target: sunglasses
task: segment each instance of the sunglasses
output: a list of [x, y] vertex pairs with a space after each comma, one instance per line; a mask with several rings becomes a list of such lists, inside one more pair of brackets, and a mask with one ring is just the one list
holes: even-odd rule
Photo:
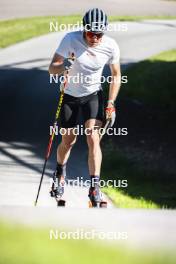
[[97, 39], [102, 38], [102, 35], [103, 37], [104, 33], [96, 33], [88, 31], [86, 33], [87, 37], [92, 38], [94, 38], [96, 36]]

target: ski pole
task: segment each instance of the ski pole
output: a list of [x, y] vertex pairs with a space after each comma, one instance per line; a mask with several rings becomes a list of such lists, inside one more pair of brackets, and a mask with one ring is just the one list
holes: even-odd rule
[[[111, 120], [109, 119], [108, 118], [103, 128], [106, 133], [107, 129], [109, 126]], [[100, 135], [100, 141], [101, 141], [103, 136], [105, 133], [101, 134]]]
[[[46, 165], [50, 155], [53, 141], [54, 140], [56, 125], [57, 127], [57, 121], [60, 115], [61, 108], [63, 100], [64, 93], [64, 89], [62, 89], [61, 92], [58, 105], [55, 117], [54, 125], [53, 126], [52, 134], [50, 136], [49, 141], [46, 152], [45, 159], [43, 167], [42, 174], [39, 185], [37, 194], [35, 202], [35, 207], [37, 204], [37, 203], [41, 187], [42, 181], [43, 181], [43, 177], [45, 172]], [[66, 84], [64, 82], [64, 88]]]
[[[50, 155], [51, 151], [52, 145], [54, 138], [57, 125], [57, 122], [60, 115], [62, 105], [64, 94], [64, 92], [67, 82], [69, 70], [66, 70], [64, 73], [65, 78], [63, 83], [61, 83], [60, 88], [61, 92], [57, 109], [55, 117], [55, 119], [51, 136], [50, 136], [48, 145], [45, 157], [45, 159], [43, 167], [42, 174], [40, 180], [40, 181], [36, 198], [34, 205], [36, 206], [37, 204], [38, 199], [42, 183], [44, 174], [45, 172], [46, 165]], [[72, 59], [74, 58], [74, 54], [73, 53], [71, 57]]]

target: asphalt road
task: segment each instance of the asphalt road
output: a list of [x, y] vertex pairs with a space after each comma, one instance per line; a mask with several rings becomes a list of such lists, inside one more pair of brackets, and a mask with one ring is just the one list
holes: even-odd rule
[[[54, 227], [56, 223], [61, 227], [70, 227], [75, 228], [78, 222], [83, 228], [93, 228], [97, 229], [101, 226], [102, 230], [107, 231], [109, 227], [111, 231], [125, 230], [130, 234], [134, 232], [126, 242], [136, 245], [141, 246], [141, 241], [145, 246], [161, 245], [166, 247], [175, 246], [175, 242], [176, 218], [175, 211], [156, 211], [145, 210], [139, 211], [114, 209], [111, 203], [109, 203], [109, 209], [100, 211], [88, 209], [87, 187], [67, 187], [65, 197], [67, 201], [67, 208], [64, 210], [56, 208], [55, 201], [49, 197], [48, 193], [50, 177], [55, 166], [55, 150], [57, 142], [47, 167], [46, 175], [42, 187], [38, 207], [33, 209], [33, 204], [37, 190], [42, 168], [44, 154], [48, 139], [49, 127], [52, 123], [57, 103], [58, 93], [58, 85], [54, 84], [50, 85], [48, 74], [46, 70], [52, 55], [63, 35], [60, 33], [54, 33], [18, 44], [0, 51], [0, 110], [1, 114], [0, 133], [0, 209], [1, 217], [27, 223], [31, 221], [32, 224], [50, 222]], [[119, 32], [113, 35], [119, 44], [121, 49], [122, 65], [123, 67], [130, 63], [136, 62], [162, 51], [176, 47], [176, 21], [144, 21], [142, 22], [127, 23], [128, 28], [128, 32]], [[88, 178], [87, 167], [87, 151], [85, 139], [80, 138], [74, 149], [68, 165], [68, 179], [75, 179], [78, 177]], [[136, 241], [134, 238], [136, 231]], [[167, 242], [169, 238], [169, 245]]]
[[103, 9], [109, 15], [117, 15], [121, 16], [126, 15], [139, 15], [137, 16], [146, 15], [168, 15], [172, 16], [176, 14], [176, 4], [174, 1], [156, 0], [108, 0], [108, 4], [106, 0], [97, 0], [95, 5], [95, 0], [83, 1], [80, 0], [70, 1], [67, 3], [63, 0], [49, 0], [51, 1], [43, 0], [37, 0], [39, 1], [31, 0], [26, 0], [25, 2], [22, 0], [0, 0], [0, 7], [1, 5], [0, 14], [0, 19], [9, 19], [22, 17], [39, 16], [50, 15], [48, 16], [61, 15], [80, 14], [84, 14], [87, 10], [96, 6]]

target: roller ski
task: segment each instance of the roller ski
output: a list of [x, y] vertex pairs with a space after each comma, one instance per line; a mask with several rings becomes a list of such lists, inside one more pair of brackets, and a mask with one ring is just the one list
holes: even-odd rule
[[[53, 178], [53, 179], [50, 192], [51, 197], [54, 197], [57, 203], [57, 206], [62, 206], [64, 207], [66, 202], [62, 197], [64, 193], [64, 186], [65, 182], [64, 181], [64, 177], [63, 180], [61, 176], [60, 180], [56, 178], [55, 172]], [[58, 184], [57, 182], [58, 180]]]
[[89, 195], [88, 196], [90, 200], [89, 203], [89, 208], [107, 208], [107, 202], [103, 200], [103, 197], [101, 192], [99, 186], [94, 186], [96, 187], [90, 187], [89, 191]]

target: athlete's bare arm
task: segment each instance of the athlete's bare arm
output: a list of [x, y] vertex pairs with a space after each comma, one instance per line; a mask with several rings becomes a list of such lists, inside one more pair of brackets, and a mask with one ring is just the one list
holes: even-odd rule
[[121, 74], [120, 65], [118, 64], [111, 64], [110, 67], [111, 71], [112, 81], [110, 85], [109, 92], [109, 100], [111, 100], [115, 101], [117, 96], [120, 89], [121, 79]]
[[52, 74], [59, 74], [59, 75], [63, 73], [65, 69], [63, 63], [64, 59], [65, 58], [60, 55], [56, 53], [55, 53], [51, 62], [49, 66], [49, 73]]

